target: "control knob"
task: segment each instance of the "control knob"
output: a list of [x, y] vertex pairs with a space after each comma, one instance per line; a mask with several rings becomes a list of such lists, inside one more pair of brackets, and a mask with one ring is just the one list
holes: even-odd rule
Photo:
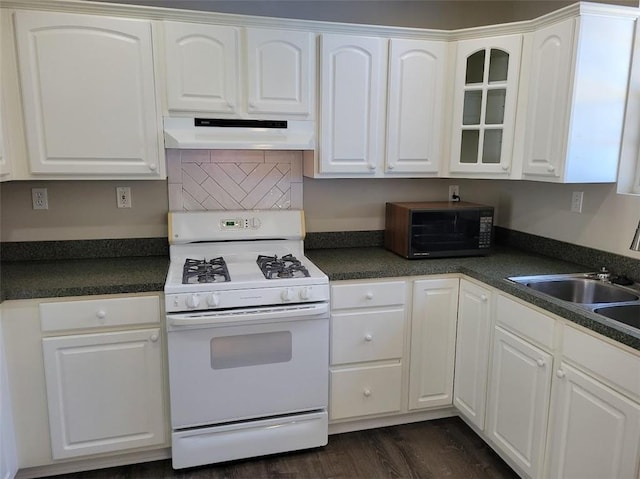
[[309, 287], [304, 287], [300, 290], [299, 295], [300, 299], [303, 300], [307, 300], [311, 298], [311, 288]]
[[186, 301], [187, 306], [191, 308], [196, 308], [198, 307], [200, 303], [200, 299], [198, 295], [197, 294], [193, 294], [189, 296], [187, 296]]
[[287, 302], [292, 300], [293, 292], [292, 288], [284, 288], [281, 293], [281, 297], [282, 301]]
[[211, 293], [207, 298], [207, 302], [208, 306], [213, 307], [219, 306], [220, 300], [218, 293]]

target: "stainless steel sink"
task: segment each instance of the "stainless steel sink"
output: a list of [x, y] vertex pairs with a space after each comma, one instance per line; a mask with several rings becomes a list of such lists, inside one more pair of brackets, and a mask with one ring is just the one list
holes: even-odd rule
[[508, 279], [548, 296], [570, 303], [574, 304], [582, 309], [593, 312], [609, 319], [633, 328], [640, 330], [640, 284], [634, 284], [627, 286], [623, 286], [599, 279], [597, 273], [582, 273], [578, 274], [543, 275], [512, 277]]
[[639, 300], [638, 296], [620, 288], [614, 285], [608, 284], [596, 279], [578, 278], [535, 281], [526, 282], [525, 285], [533, 289], [562, 300], [577, 303], [585, 303], [589, 304], [602, 303], [612, 303], [634, 301]]
[[638, 329], [640, 329], [640, 304], [626, 304], [624, 305], [620, 305], [597, 308], [593, 311], [614, 320]]

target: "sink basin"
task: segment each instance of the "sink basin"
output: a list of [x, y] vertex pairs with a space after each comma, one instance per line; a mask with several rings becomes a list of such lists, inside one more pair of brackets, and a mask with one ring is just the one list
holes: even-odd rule
[[599, 280], [594, 272], [573, 274], [543, 275], [512, 277], [508, 279], [551, 297], [574, 304], [581, 309], [601, 315], [614, 321], [631, 327], [640, 330], [640, 284], [635, 283], [623, 286]]
[[638, 296], [634, 294], [616, 286], [601, 282], [600, 280], [587, 278], [568, 278], [543, 281], [533, 281], [524, 283], [527, 287], [565, 301], [576, 303], [592, 304], [601, 303], [614, 303], [634, 301], [639, 300]]
[[631, 304], [627, 305], [621, 305], [604, 307], [596, 309], [593, 311], [606, 317], [635, 328], [640, 329], [640, 304]]

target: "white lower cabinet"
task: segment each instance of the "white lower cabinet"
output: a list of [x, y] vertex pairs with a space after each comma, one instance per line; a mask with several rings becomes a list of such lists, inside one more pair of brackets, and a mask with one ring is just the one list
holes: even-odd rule
[[550, 436], [552, 443], [550, 450], [550, 477], [562, 479], [634, 478], [638, 468], [640, 428], [640, 404], [632, 401], [588, 375], [563, 362], [556, 373], [557, 378], [554, 397], [555, 418], [550, 427]]
[[[98, 299], [40, 304], [40, 319], [44, 333], [64, 335], [43, 338], [42, 342], [50, 427], [52, 458], [58, 459], [125, 450], [165, 443], [164, 397], [162, 369], [162, 344], [159, 326], [159, 298], [151, 296], [131, 298]], [[122, 326], [136, 324], [152, 324], [157, 327], [128, 330], [99, 332], [100, 325]], [[80, 328], [79, 332], [68, 333], [68, 328]]]
[[570, 327], [565, 327], [563, 337], [563, 360], [555, 372], [554, 392], [549, 433], [549, 477], [561, 479], [637, 478], [640, 473], [640, 356], [632, 354], [604, 341]]
[[106, 461], [113, 465], [123, 464], [118, 455], [133, 453], [142, 458], [159, 456], [168, 445], [168, 420], [164, 374], [164, 335], [160, 326], [160, 298], [158, 294], [132, 294], [38, 300], [5, 301], [2, 305], [2, 325], [4, 333], [19, 469], [37, 468], [37, 475], [47, 475], [51, 471], [39, 468], [66, 468], [62, 472], [86, 469], [88, 463]]
[[124, 450], [163, 443], [165, 431], [163, 417], [163, 390], [161, 368], [161, 354], [160, 329], [154, 328], [138, 330], [64, 336], [43, 339], [43, 345], [51, 437], [52, 454], [54, 459], [74, 457]]
[[467, 280], [461, 279], [458, 303], [458, 312], [453, 404], [463, 416], [480, 430], [484, 430], [486, 396], [491, 326], [491, 303], [492, 293], [490, 289], [482, 287]]
[[0, 324], [0, 479], [12, 479], [15, 475], [17, 471], [17, 461], [14, 432], [13, 423], [12, 411], [8, 384], [6, 363], [4, 351], [4, 342], [1, 322]]
[[457, 308], [459, 283], [459, 278], [447, 278], [445, 279], [430, 279], [413, 281], [413, 300], [411, 316], [411, 346], [409, 380], [409, 410], [452, 405], [455, 352]]
[[552, 354], [555, 320], [505, 296], [500, 294], [496, 297], [495, 325], [493, 331], [492, 359], [489, 376], [486, 433], [489, 440], [525, 474], [530, 477], [539, 477], [543, 465], [551, 387], [553, 360]]
[[489, 398], [487, 434], [490, 439], [531, 477], [536, 477], [542, 466], [551, 384], [551, 368], [552, 356], [528, 342], [497, 326], [494, 332], [494, 341], [493, 358], [489, 388]]
[[406, 282], [402, 280], [389, 281], [346, 281], [332, 284], [330, 394], [329, 414], [331, 420], [335, 420], [400, 412], [402, 407], [402, 382], [404, 357]]

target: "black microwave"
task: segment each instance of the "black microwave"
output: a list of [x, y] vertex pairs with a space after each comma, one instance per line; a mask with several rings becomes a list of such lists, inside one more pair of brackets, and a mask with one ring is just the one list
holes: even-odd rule
[[405, 202], [403, 203], [386, 203], [384, 243], [386, 248], [401, 256], [411, 259], [488, 255], [491, 249], [493, 240], [493, 227], [494, 207], [465, 202]]

